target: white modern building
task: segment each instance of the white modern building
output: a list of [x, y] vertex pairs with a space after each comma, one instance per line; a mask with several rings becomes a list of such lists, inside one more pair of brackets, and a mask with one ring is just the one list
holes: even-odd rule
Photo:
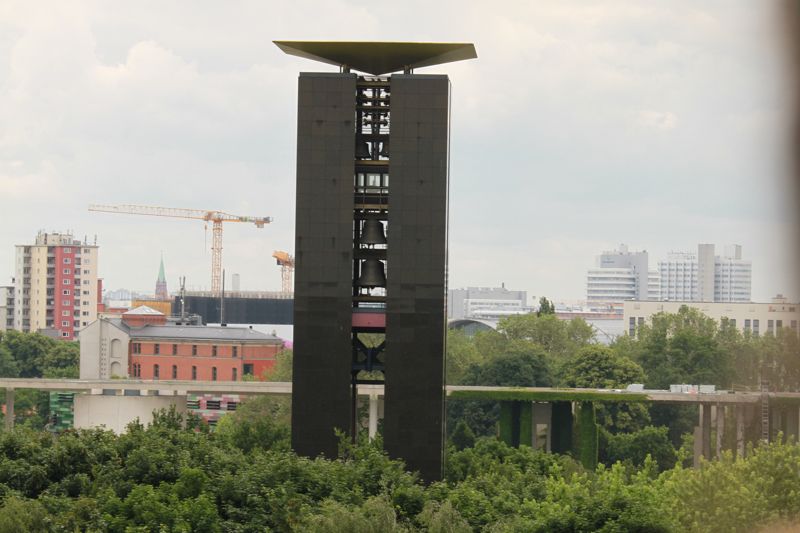
[[618, 304], [627, 300], [659, 300], [661, 286], [658, 272], [649, 268], [649, 257], [647, 251], [631, 252], [625, 244], [621, 244], [618, 250], [606, 251], [597, 257], [596, 266], [587, 271], [587, 303], [591, 305]]
[[507, 290], [504, 286], [499, 288], [472, 287], [448, 290], [448, 319], [476, 319], [497, 320], [507, 316], [528, 313], [532, 310], [527, 303], [527, 292]]
[[666, 301], [659, 302], [647, 301], [625, 301], [623, 308], [623, 322], [629, 335], [634, 336], [639, 326], [650, 323], [653, 315], [661, 312], [676, 313], [684, 305], [697, 309], [718, 322], [727, 319], [728, 323], [743, 333], [757, 336], [765, 334], [776, 334], [780, 328], [789, 328], [800, 335], [800, 304], [790, 302], [779, 294], [768, 303], [742, 302], [688, 302]]
[[699, 244], [696, 252], [674, 252], [669, 254], [666, 260], [659, 261], [660, 287], [661, 299], [669, 301], [732, 302], [749, 302], [751, 298], [751, 288], [752, 266], [750, 261], [742, 259], [742, 248], [739, 244], [726, 246], [722, 256], [715, 255], [715, 246], [711, 244]]

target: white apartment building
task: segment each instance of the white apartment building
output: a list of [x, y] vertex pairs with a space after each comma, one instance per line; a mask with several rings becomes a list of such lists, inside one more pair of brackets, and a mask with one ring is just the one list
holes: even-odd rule
[[731, 325], [743, 333], [747, 333], [757, 336], [764, 334], [775, 334], [780, 328], [789, 328], [800, 335], [800, 304], [788, 302], [786, 298], [779, 295], [769, 303], [739, 302], [688, 302], [664, 301], [660, 302], [646, 301], [626, 301], [623, 306], [623, 322], [629, 335], [635, 336], [637, 327], [650, 323], [653, 315], [661, 312], [676, 313], [683, 305], [700, 310], [701, 312], [719, 322], [723, 319], [727, 319]]
[[474, 319], [497, 320], [507, 316], [527, 313], [531, 311], [527, 304], [527, 291], [512, 291], [504, 288], [469, 287], [465, 288], [448, 290], [448, 319], [461, 319], [470, 318]]
[[0, 331], [13, 329], [14, 323], [14, 286], [0, 286]]
[[666, 260], [659, 261], [659, 266], [661, 299], [671, 301], [738, 302], [749, 302], [751, 298], [751, 288], [752, 266], [750, 261], [742, 259], [742, 249], [740, 245], [730, 245], [726, 247], [722, 256], [716, 256], [714, 244], [699, 244], [697, 252], [672, 252]]
[[98, 277], [98, 245], [74, 239], [70, 233], [49, 233], [39, 232], [33, 245], [16, 245], [14, 299], [14, 329], [24, 331], [55, 330], [60, 338], [70, 340], [75, 338], [79, 330], [97, 319], [98, 296], [101, 292]]
[[659, 299], [661, 285], [658, 271], [649, 269], [649, 257], [647, 251], [631, 252], [626, 245], [621, 244], [618, 250], [606, 251], [597, 257], [596, 266], [587, 271], [587, 301], [588, 305], [616, 304], [629, 300]]

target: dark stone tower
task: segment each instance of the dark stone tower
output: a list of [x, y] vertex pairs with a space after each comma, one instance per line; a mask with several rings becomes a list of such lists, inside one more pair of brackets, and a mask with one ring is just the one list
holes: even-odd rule
[[[356, 386], [365, 381], [363, 371], [385, 375], [384, 444], [390, 456], [401, 458], [428, 481], [441, 478], [444, 428], [444, 386], [447, 249], [450, 84], [446, 75], [413, 75], [413, 68], [477, 57], [472, 44], [275, 42], [285, 52], [341, 66], [339, 73], [301, 73], [299, 80], [297, 170], [292, 445], [299, 455], [335, 457], [337, 450], [336, 428], [352, 435], [356, 430]], [[365, 333], [379, 334], [370, 336], [375, 345], [367, 345]], [[368, 75], [350, 74], [351, 67]]]

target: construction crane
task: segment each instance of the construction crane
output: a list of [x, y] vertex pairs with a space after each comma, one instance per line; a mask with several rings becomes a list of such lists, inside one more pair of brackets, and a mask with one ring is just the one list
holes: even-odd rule
[[167, 217], [202, 220], [206, 222], [212, 221], [212, 266], [211, 271], [212, 277], [211, 288], [213, 295], [219, 295], [221, 291], [222, 263], [222, 244], [223, 222], [240, 222], [253, 223], [259, 228], [263, 228], [265, 224], [271, 223], [273, 219], [269, 217], [238, 216], [219, 211], [134, 205], [99, 205], [93, 204], [89, 206], [89, 211]]
[[275, 251], [271, 256], [276, 259], [277, 264], [281, 267], [282, 293], [293, 293], [293, 286], [292, 279], [295, 266], [294, 257], [287, 252], [283, 251]]

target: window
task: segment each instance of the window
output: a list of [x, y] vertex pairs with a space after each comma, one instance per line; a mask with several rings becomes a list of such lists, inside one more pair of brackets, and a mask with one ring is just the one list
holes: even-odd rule
[[191, 375], [191, 379], [193, 380], [197, 380], [197, 368], [196, 366], [192, 366]]
[[156, 343], [155, 345], [154, 343], [154, 354], [156, 355], [160, 354], [160, 344]]
[[197, 354], [197, 345], [192, 345], [192, 356], [196, 356]]
[[64, 264], [71, 264], [71, 258], [64, 258], [63, 261]]
[[177, 355], [178, 351], [178, 346], [177, 344], [173, 344], [172, 347], [172, 355]]
[[68, 289], [64, 289], [61, 294], [67, 296], [71, 294], [71, 291]]
[[759, 336], [759, 319], [754, 319], [753, 322], [753, 335], [755, 336]]
[[177, 365], [172, 365], [172, 379], [177, 379], [178, 372], [178, 368]]
[[89, 301], [82, 301], [82, 305], [84, 306], [88, 306], [89, 305]]
[[767, 324], [767, 329], [768, 333], [773, 334], [774, 332], [774, 321], [770, 319]]
[[218, 355], [217, 352], [217, 347], [218, 346], [214, 345], [212, 347], [212, 357], [216, 357]]
[[62, 332], [61, 335], [63, 337], [69, 337], [69, 332]]
[[141, 352], [141, 344], [139, 343], [133, 343], [132, 346], [132, 353], [135, 354], [140, 354]]
[[133, 376], [136, 377], [140, 377], [141, 375], [141, 365], [137, 363], [133, 363]]
[[159, 379], [159, 373], [160, 371], [159, 366], [158, 364], [154, 364], [153, 369], [153, 379]]
[[64, 268], [63, 270], [63, 274], [67, 275], [71, 274], [71, 269], [67, 268]]
[[731, 327], [734, 329], [736, 328], [736, 319], [730, 319], [729, 322]]
[[70, 323], [69, 321], [62, 321], [61, 323], [62, 327], [69, 327]]
[[68, 285], [71, 284], [71, 280], [69, 279], [63, 279], [62, 281], [64, 285]]
[[90, 284], [90, 280], [83, 280], [83, 285], [88, 285]]
[[83, 311], [82, 314], [82, 316], [89, 316], [89, 312], [87, 311]]
[[217, 379], [217, 369], [216, 367], [212, 367], [212, 381], [216, 381]]
[[243, 367], [243, 374], [246, 375], [251, 375], [251, 377], [254, 373], [253, 364], [244, 364]]
[[237, 356], [238, 358], [238, 348], [237, 346], [233, 346], [232, 349], [232, 357], [236, 358]]
[[72, 253], [72, 249], [68, 247], [66, 247], [63, 249], [64, 253]]
[[84, 248], [83, 251], [84, 254], [89, 253], [90, 253], [90, 249], [86, 248]]
[[232, 370], [232, 381], [237, 381], [237, 370], [238, 369], [234, 368]]
[[70, 316], [71, 312], [68, 310], [63, 310], [62, 312], [62, 316], [66, 316], [64, 317]]
[[744, 324], [744, 330], [745, 332], [749, 332], [751, 329], [751, 320], [749, 319], [745, 319]]
[[635, 317], [630, 317], [629, 320], [629, 336], [634, 338], [635, 334], [636, 322]]
[[90, 271], [86, 269], [84, 269], [83, 272], [84, 275], [86, 275], [90, 274]]
[[[88, 295], [90, 294], [89, 291], [82, 291], [83, 296], [84, 295]], [[87, 305], [88, 303], [89, 302], [84, 302], [84, 305]], [[77, 292], [76, 293], [77, 295]]]
[[776, 330], [780, 330], [783, 327], [782, 320], [776, 320]]
[[63, 300], [62, 303], [62, 305], [67, 306], [71, 306], [71, 300]]

